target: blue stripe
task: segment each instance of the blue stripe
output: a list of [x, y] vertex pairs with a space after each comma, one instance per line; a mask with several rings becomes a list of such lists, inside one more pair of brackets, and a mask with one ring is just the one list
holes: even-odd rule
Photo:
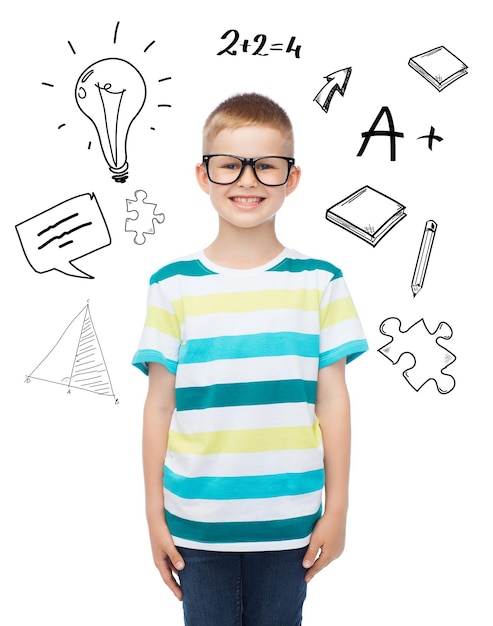
[[195, 259], [194, 260], [182, 261], [176, 261], [165, 266], [152, 275], [150, 279], [150, 285], [178, 275], [187, 276], [195, 276], [193, 277], [217, 274], [205, 267], [199, 260]]
[[177, 368], [177, 362], [167, 358], [159, 351], [148, 349], [138, 350], [135, 354], [132, 360], [132, 364], [145, 374], [148, 375], [148, 362], [155, 362], [160, 363], [166, 367], [172, 374], [176, 374]]
[[308, 381], [300, 379], [293, 380], [267, 381], [221, 384], [199, 387], [176, 388], [176, 407], [178, 411], [204, 409], [216, 407], [261, 405], [270, 404], [305, 402], [315, 404], [316, 392], [316, 381]]
[[310, 535], [316, 522], [320, 518], [322, 511], [322, 506], [315, 514], [293, 518], [260, 522], [199, 522], [189, 520], [173, 515], [169, 511], [165, 511], [167, 525], [172, 535], [181, 538], [203, 543], [227, 543], [288, 541], [303, 538]]
[[334, 349], [326, 351], [320, 354], [319, 367], [320, 368], [327, 366], [345, 357], [348, 364], [369, 349], [368, 342], [364, 339], [360, 340], [354, 340], [343, 344]]
[[273, 332], [271, 333], [261, 333], [248, 335], [226, 336], [189, 340], [180, 349], [179, 363], [197, 363], [228, 359], [294, 355], [302, 357], [319, 358], [319, 335], [290, 332]]
[[193, 499], [222, 500], [228, 500], [293, 496], [314, 492], [322, 489], [324, 485], [324, 470], [320, 469], [305, 472], [252, 476], [218, 477], [207, 476], [190, 478], [180, 475], [165, 467], [164, 486], [172, 493], [182, 498]]
[[319, 270], [326, 271], [334, 275], [332, 280], [342, 277], [342, 270], [329, 262], [323, 260], [307, 258], [309, 259], [301, 259], [285, 258], [277, 265], [266, 271], [277, 272], [286, 271], [296, 273], [298, 272]]

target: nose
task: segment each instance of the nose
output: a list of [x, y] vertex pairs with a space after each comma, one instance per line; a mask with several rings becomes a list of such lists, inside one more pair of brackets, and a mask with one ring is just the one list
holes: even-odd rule
[[237, 182], [242, 186], [256, 186], [257, 180], [253, 167], [254, 166], [250, 164], [246, 164], [241, 175]]

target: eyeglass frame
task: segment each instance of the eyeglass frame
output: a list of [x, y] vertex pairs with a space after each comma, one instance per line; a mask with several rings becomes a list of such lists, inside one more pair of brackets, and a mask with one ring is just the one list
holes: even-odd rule
[[[241, 157], [236, 155], [219, 153], [220, 154], [208, 154], [202, 156], [203, 162], [209, 181], [214, 184], [223, 185], [229, 185], [234, 183], [240, 179], [246, 166], [250, 165], [258, 182], [263, 185], [273, 187], [282, 186], [287, 183], [292, 168], [295, 164], [295, 159], [292, 157], [288, 157], [276, 155], [270, 155], [251, 158]], [[209, 171], [209, 158], [220, 156], [231, 157], [239, 160], [242, 164], [238, 176], [233, 180], [231, 182], [223, 183], [212, 180]], [[279, 158], [285, 160], [288, 165], [288, 169], [285, 181], [282, 183], [271, 184], [262, 182], [258, 175], [254, 164], [258, 161], [267, 158]]]

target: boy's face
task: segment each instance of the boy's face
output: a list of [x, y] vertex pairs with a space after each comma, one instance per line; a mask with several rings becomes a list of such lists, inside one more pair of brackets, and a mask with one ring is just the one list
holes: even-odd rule
[[[221, 219], [238, 228], [254, 228], [273, 221], [277, 212], [283, 204], [285, 197], [294, 191], [298, 184], [300, 173], [299, 167], [292, 167], [286, 184], [281, 186], [266, 186], [259, 182], [250, 166], [245, 167], [240, 178], [232, 184], [221, 185], [210, 182], [203, 164], [198, 164], [196, 168], [196, 174], [199, 185], [210, 197], [212, 203]], [[223, 129], [215, 138], [209, 147], [208, 154], [225, 154], [249, 158], [268, 156], [291, 156], [286, 140], [277, 129], [261, 126], [250, 126], [234, 129]]]

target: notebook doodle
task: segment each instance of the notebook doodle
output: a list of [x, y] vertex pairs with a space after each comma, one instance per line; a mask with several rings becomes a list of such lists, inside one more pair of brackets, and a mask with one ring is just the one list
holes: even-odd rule
[[467, 66], [444, 46], [440, 46], [433, 49], [410, 58], [408, 64], [439, 91], [441, 91], [460, 78], [467, 74]]
[[135, 200], [127, 199], [127, 212], [128, 216], [125, 223], [125, 231], [135, 233], [134, 242], [138, 245], [143, 245], [146, 241], [146, 235], [151, 235], [155, 234], [155, 222], [163, 223], [166, 216], [162, 213], [156, 213], [157, 204], [146, 202], [147, 194], [144, 190], [137, 190], [135, 193]]
[[456, 359], [455, 355], [444, 347], [438, 340], [449, 340], [452, 336], [452, 328], [445, 322], [441, 322], [433, 333], [429, 331], [423, 319], [419, 320], [406, 330], [401, 330], [401, 322], [398, 318], [390, 317], [383, 321], [380, 326], [380, 332], [384, 335], [391, 337], [390, 341], [378, 350], [382, 354], [388, 358], [393, 364], [397, 363], [404, 354], [410, 354], [414, 359], [414, 364], [403, 371], [403, 376], [417, 392], [430, 380], [434, 380], [438, 391], [443, 394], [449, 393], [455, 387], [455, 379], [445, 371]]
[[392, 228], [406, 216], [404, 210], [406, 206], [369, 186], [362, 187], [328, 209], [326, 213], [326, 219], [365, 241], [374, 247]]

